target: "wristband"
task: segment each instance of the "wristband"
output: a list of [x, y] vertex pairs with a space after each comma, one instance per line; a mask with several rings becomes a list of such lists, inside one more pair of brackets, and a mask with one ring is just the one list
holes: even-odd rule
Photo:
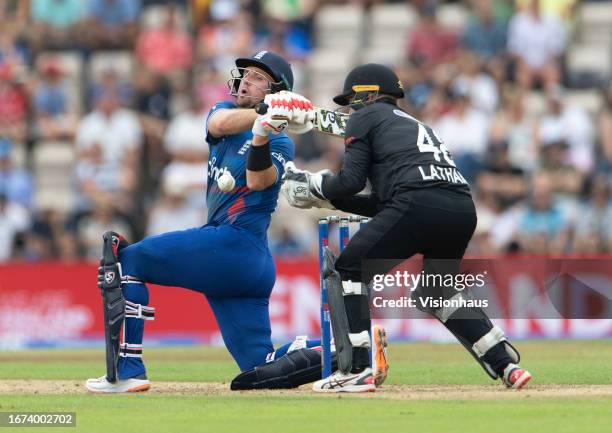
[[271, 156], [270, 151], [270, 144], [268, 141], [266, 144], [258, 146], [251, 145], [247, 160], [246, 169], [253, 171], [262, 171], [267, 169], [273, 165]]

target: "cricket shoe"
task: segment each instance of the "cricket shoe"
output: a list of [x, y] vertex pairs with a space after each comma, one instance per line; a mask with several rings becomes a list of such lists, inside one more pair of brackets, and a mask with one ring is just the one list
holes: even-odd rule
[[99, 378], [88, 379], [85, 384], [86, 388], [91, 392], [96, 393], [115, 393], [138, 392], [146, 391], [150, 389], [150, 382], [144, 375], [144, 378], [133, 378], [122, 380], [117, 380], [115, 383], [107, 381], [106, 375]]
[[326, 378], [318, 381], [313, 384], [313, 389], [315, 392], [328, 393], [335, 393], [346, 392], [350, 393], [367, 392], [375, 392], [374, 376], [370, 367], [359, 373], [353, 373], [345, 374], [339, 371], [334, 372], [333, 374]]
[[387, 353], [387, 349], [388, 343], [385, 330], [382, 326], [376, 325], [372, 328], [372, 340], [374, 348], [373, 359], [373, 365], [372, 367], [375, 387], [381, 386], [386, 379], [389, 368]]
[[522, 368], [518, 365], [510, 363], [504, 370], [502, 380], [503, 383], [509, 388], [518, 390], [524, 386], [530, 381], [532, 377], [530, 373], [526, 370]]

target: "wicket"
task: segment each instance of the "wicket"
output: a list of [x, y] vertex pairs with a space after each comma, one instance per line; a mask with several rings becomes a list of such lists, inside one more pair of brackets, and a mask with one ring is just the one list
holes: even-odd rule
[[350, 238], [350, 223], [359, 223], [359, 229], [370, 220], [366, 217], [352, 215], [347, 217], [342, 217], [334, 215], [319, 219], [319, 243], [320, 289], [321, 298], [320, 309], [321, 340], [322, 348], [322, 379], [331, 375], [331, 326], [327, 290], [323, 276], [323, 255], [324, 247], [329, 247], [329, 227], [330, 223], [335, 223], [339, 224], [339, 251], [342, 252], [348, 243]]

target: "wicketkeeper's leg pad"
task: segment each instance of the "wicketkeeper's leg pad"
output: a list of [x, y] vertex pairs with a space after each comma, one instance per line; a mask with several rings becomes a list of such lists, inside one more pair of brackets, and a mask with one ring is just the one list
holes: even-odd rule
[[[422, 302], [415, 302], [418, 308], [436, 317], [457, 339], [468, 351], [492, 379], [497, 379], [504, 366], [511, 362], [517, 364], [520, 360], [520, 354], [509, 342], [501, 329], [493, 324], [484, 311], [478, 307], [446, 307], [435, 309], [422, 308]], [[424, 298], [428, 296], [436, 297], [441, 296], [445, 299], [452, 299], [456, 301], [463, 299], [468, 300], [473, 298], [466, 291], [458, 292], [453, 289], [452, 292], [432, 290], [432, 295], [425, 294], [424, 288], [418, 287], [413, 293], [413, 297]]]
[[[338, 369], [345, 373], [349, 373], [357, 360], [360, 367], [369, 365], [368, 349], [370, 345], [370, 340], [368, 332], [369, 326], [368, 291], [367, 286], [360, 282], [342, 281], [340, 275], [335, 269], [335, 258], [332, 252], [326, 246], [324, 253], [323, 275], [328, 294], [328, 299], [331, 321], [338, 360]], [[354, 348], [362, 348], [362, 351], [357, 351], [357, 357], [361, 356], [363, 351], [364, 359], [355, 359]], [[364, 320], [362, 315], [367, 316]]]

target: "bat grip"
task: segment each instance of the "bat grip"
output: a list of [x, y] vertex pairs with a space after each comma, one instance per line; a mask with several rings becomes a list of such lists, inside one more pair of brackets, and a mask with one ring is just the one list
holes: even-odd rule
[[260, 103], [259, 103], [255, 106], [255, 110], [257, 114], [262, 115], [266, 114], [268, 109], [268, 105], [262, 102]]

